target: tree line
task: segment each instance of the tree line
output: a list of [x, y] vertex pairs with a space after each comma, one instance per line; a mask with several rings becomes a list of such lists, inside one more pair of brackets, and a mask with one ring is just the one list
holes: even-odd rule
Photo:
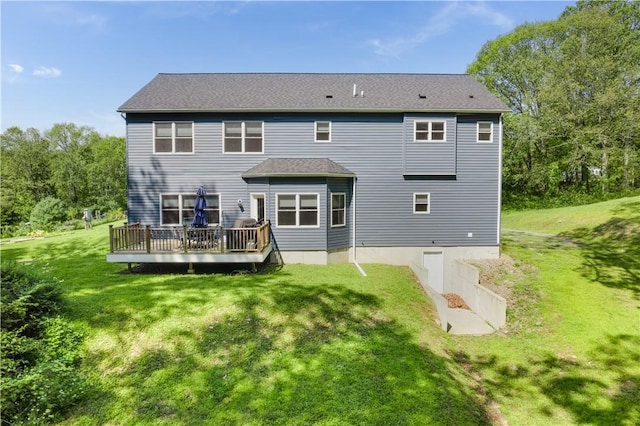
[[65, 123], [54, 125], [51, 129], [41, 132], [33, 128], [23, 130], [17, 127], [11, 127], [2, 134], [0, 149], [1, 178], [0, 219], [4, 234], [6, 230], [27, 223], [35, 206], [45, 198], [54, 198], [65, 205], [67, 219], [80, 219], [84, 208], [89, 208], [93, 211], [110, 212], [126, 209], [126, 148], [125, 139], [120, 137], [102, 136], [90, 127]]
[[503, 183], [504, 201], [515, 205], [547, 199], [560, 199], [566, 202], [572, 199], [602, 199], [632, 192], [640, 187], [640, 3], [636, 1], [580, 1], [574, 6], [567, 7], [558, 20], [520, 25], [510, 32], [486, 43], [467, 71], [503, 100], [514, 112], [504, 116]]

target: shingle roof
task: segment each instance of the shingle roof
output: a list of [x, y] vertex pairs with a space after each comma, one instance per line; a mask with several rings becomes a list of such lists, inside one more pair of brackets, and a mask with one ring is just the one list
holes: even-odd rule
[[270, 158], [249, 169], [242, 174], [242, 178], [271, 177], [281, 177], [302, 176], [313, 177], [322, 176], [326, 177], [330, 176], [337, 177], [352, 177], [356, 174], [327, 158]]
[[234, 112], [257, 111], [345, 111], [396, 112], [403, 111], [460, 112], [508, 112], [508, 108], [470, 75], [416, 74], [297, 74], [275, 73], [221, 74], [168, 74], [160, 73], [119, 108], [118, 112], [212, 112], [217, 111]]

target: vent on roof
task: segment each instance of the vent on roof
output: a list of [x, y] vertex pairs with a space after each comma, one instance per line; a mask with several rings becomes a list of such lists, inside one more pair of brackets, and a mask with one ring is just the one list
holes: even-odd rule
[[469, 95], [469, 98], [473, 99], [474, 97], [474, 95]]
[[420, 94], [419, 93], [419, 98], [422, 99], [426, 99], [426, 95]]
[[326, 95], [327, 100], [328, 99], [332, 99], [333, 97], [333, 95]]

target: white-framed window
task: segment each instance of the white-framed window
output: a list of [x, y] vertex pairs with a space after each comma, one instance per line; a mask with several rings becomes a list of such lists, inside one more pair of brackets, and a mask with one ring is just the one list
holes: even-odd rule
[[413, 214], [430, 214], [430, 193], [413, 193]]
[[277, 210], [276, 227], [294, 227], [298, 228], [309, 227], [319, 227], [319, 194], [315, 193], [303, 193], [299, 194], [276, 194], [276, 206]]
[[[169, 194], [160, 194], [160, 201], [161, 225], [174, 226], [190, 225], [194, 217], [194, 209], [196, 197], [195, 193], [191, 194], [167, 193]], [[220, 194], [206, 194], [207, 205], [205, 209], [205, 213], [207, 221], [210, 225], [220, 223]]]
[[493, 122], [477, 122], [477, 143], [493, 143]]
[[194, 152], [193, 133], [194, 122], [154, 122], [153, 127], [154, 141], [153, 150], [154, 154], [191, 154]]
[[442, 142], [446, 141], [446, 121], [414, 121], [414, 142]]
[[315, 121], [315, 142], [331, 142], [331, 121]]
[[263, 153], [263, 122], [259, 121], [223, 122], [223, 153]]
[[331, 193], [331, 227], [341, 227], [346, 225], [346, 193]]

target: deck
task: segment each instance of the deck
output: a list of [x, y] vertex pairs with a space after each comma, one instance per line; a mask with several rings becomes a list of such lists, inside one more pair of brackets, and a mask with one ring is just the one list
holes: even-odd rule
[[270, 235], [270, 225], [268, 221], [258, 227], [244, 228], [224, 228], [220, 226], [201, 228], [177, 227], [161, 227], [157, 228], [137, 223], [117, 227], [109, 226], [110, 251], [107, 255], [107, 262], [124, 263], [263, 263], [272, 250]]

